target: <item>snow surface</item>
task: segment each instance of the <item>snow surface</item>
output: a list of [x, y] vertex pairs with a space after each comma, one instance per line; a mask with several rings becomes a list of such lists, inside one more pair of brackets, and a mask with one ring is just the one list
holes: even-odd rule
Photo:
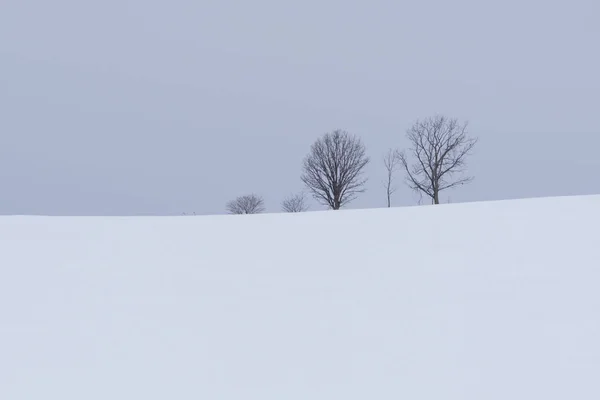
[[451, 400], [600, 399], [600, 195], [373, 210], [244, 216], [175, 217], [0, 217], [0, 399], [100, 400], [218, 400], [334, 400], [370, 399]]

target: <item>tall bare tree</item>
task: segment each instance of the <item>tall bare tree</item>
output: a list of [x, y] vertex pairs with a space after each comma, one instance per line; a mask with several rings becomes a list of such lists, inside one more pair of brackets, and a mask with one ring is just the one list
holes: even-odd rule
[[304, 192], [288, 196], [282, 203], [282, 210], [285, 212], [291, 213], [304, 212], [308, 210], [308, 206]]
[[397, 151], [393, 149], [389, 149], [383, 158], [384, 165], [386, 169], [386, 180], [384, 181], [384, 185], [386, 189], [387, 200], [387, 204], [388, 208], [391, 207], [391, 200], [392, 194], [396, 192], [398, 188], [395, 184], [394, 174], [396, 171], [400, 163], [400, 159], [399, 155]]
[[338, 210], [356, 198], [357, 194], [364, 192], [367, 179], [362, 176], [364, 167], [369, 163], [365, 147], [359, 138], [341, 130], [337, 130], [326, 134], [312, 145], [309, 155], [304, 159], [302, 180], [316, 200], [334, 210]]
[[260, 197], [256, 195], [252, 194], [238, 197], [234, 200], [227, 203], [226, 207], [229, 214], [256, 214], [261, 213], [265, 211], [264, 200]]
[[457, 119], [450, 119], [444, 116], [434, 116], [415, 123], [412, 128], [408, 130], [407, 137], [411, 143], [411, 147], [408, 152], [413, 159], [412, 164], [405, 152], [400, 152], [398, 156], [406, 172], [406, 181], [411, 188], [431, 198], [433, 204], [439, 204], [439, 193], [444, 190], [471, 182], [474, 177], [468, 176], [462, 176], [466, 168], [466, 159], [476, 144], [478, 139], [469, 137], [467, 131], [468, 123], [460, 124]]

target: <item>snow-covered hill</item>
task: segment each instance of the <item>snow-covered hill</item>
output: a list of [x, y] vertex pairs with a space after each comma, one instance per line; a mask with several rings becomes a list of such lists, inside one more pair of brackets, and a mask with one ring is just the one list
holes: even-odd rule
[[355, 399], [458, 400], [600, 400], [600, 195], [406, 208], [279, 215], [139, 218], [0, 217], [0, 399], [7, 400], [351, 400]]

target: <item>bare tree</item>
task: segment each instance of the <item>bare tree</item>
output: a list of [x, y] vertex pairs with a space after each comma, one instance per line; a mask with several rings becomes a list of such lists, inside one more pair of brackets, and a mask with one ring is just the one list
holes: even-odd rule
[[388, 208], [391, 207], [391, 200], [392, 194], [397, 191], [397, 187], [395, 184], [394, 175], [400, 163], [400, 158], [397, 151], [390, 148], [387, 153], [384, 155], [383, 160], [387, 175], [385, 180], [384, 185], [386, 189], [387, 200], [387, 204]]
[[229, 214], [256, 214], [261, 213], [265, 211], [264, 204], [264, 200], [260, 197], [253, 194], [238, 197], [234, 200], [228, 202], [226, 207]]
[[307, 211], [309, 207], [307, 203], [305, 194], [303, 192], [288, 196], [282, 203], [282, 210], [285, 212], [292, 213], [303, 212]]
[[302, 180], [314, 197], [318, 201], [334, 210], [338, 210], [356, 198], [357, 194], [364, 192], [364, 187], [367, 179], [362, 177], [364, 167], [369, 163], [369, 159], [366, 155], [366, 150], [360, 139], [344, 131], [337, 130], [326, 134], [312, 145], [309, 155], [304, 159]]
[[433, 204], [439, 204], [439, 193], [444, 190], [471, 182], [474, 177], [462, 176], [466, 168], [466, 159], [476, 144], [478, 140], [467, 135], [467, 123], [461, 124], [455, 119], [450, 119], [443, 116], [434, 116], [421, 121], [417, 121], [412, 128], [408, 130], [407, 137], [412, 145], [409, 152], [414, 160], [411, 165], [405, 152], [397, 154], [407, 174], [406, 180], [408, 185], [414, 190], [431, 198]]

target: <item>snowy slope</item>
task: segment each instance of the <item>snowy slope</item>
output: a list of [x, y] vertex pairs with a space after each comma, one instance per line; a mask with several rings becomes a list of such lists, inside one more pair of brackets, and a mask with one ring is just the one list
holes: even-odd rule
[[465, 400], [600, 399], [600, 196], [589, 196], [357, 211], [323, 212], [289, 215], [129, 218], [0, 217], [0, 399], [101, 400], [221, 400], [351, 400], [356, 399]]

